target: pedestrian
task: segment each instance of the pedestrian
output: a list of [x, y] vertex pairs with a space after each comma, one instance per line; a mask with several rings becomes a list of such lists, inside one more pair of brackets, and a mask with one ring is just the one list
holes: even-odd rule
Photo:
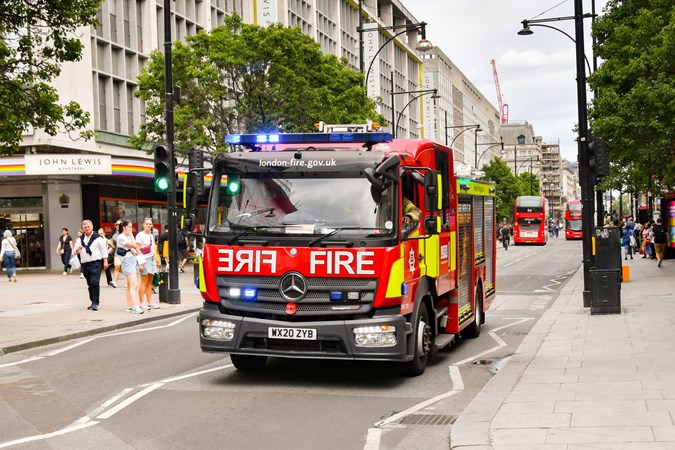
[[165, 243], [168, 243], [169, 239], [169, 226], [165, 224], [163, 233], [160, 234], [158, 240], [158, 252], [160, 256], [160, 263], [163, 270], [167, 263], [164, 247], [165, 249]]
[[83, 235], [75, 241], [74, 250], [75, 254], [79, 256], [81, 263], [81, 274], [87, 281], [89, 297], [91, 305], [86, 309], [96, 311], [99, 309], [100, 299], [100, 278], [102, 269], [107, 269], [108, 265], [107, 252], [107, 245], [105, 239], [98, 234], [94, 229], [92, 221], [84, 219], [82, 223]]
[[112, 270], [114, 266], [114, 256], [115, 246], [112, 239], [108, 238], [106, 234], [105, 229], [99, 227], [98, 234], [105, 239], [106, 243], [107, 253], [106, 257], [108, 264], [105, 270], [106, 281], [108, 286], [115, 288], [115, 286], [112, 280]]
[[631, 260], [635, 258], [633, 258], [633, 253], [634, 235], [633, 231], [634, 227], [634, 222], [628, 222], [624, 228], [622, 232], [621, 245], [624, 247], [625, 253], [624, 259], [627, 260], [629, 256]]
[[[113, 273], [113, 287], [117, 287], [118, 282], [121, 272], [122, 258], [116, 250], [113, 254], [113, 264], [114, 268]], [[114, 233], [112, 237], [112, 240], [115, 246], [115, 251], [118, 247], [118, 238], [121, 233], [120, 230], [122, 229], [121, 225], [123, 221], [119, 220], [115, 222], [114, 229]]]
[[188, 235], [186, 231], [182, 229], [178, 229], [176, 238], [177, 240], [177, 248], [179, 264], [179, 271], [183, 273], [185, 272], [184, 267], [188, 259], [188, 250], [189, 246]]
[[64, 276], [73, 271], [70, 265], [70, 260], [72, 252], [73, 243], [73, 239], [68, 235], [68, 229], [64, 227], [62, 230], [62, 235], [58, 238], [57, 253], [59, 255], [64, 266], [63, 274]]
[[5, 230], [3, 233], [3, 238], [0, 250], [0, 254], [2, 254], [2, 260], [5, 267], [9, 283], [10, 282], [17, 282], [16, 271], [16, 259], [17, 243], [10, 230]]
[[151, 309], [157, 309], [161, 306], [152, 302], [153, 286], [153, 282], [154, 276], [157, 272], [157, 258], [155, 238], [152, 232], [153, 228], [153, 223], [151, 218], [145, 217], [143, 223], [143, 230], [138, 233], [135, 239], [141, 253], [145, 259], [145, 263], [139, 263], [140, 282], [139, 289], [139, 300], [142, 309], [146, 310]]
[[651, 259], [655, 259], [652, 231], [654, 224], [651, 220], [647, 224], [643, 233], [646, 233], [645, 253], [645, 257]]
[[133, 224], [127, 221], [121, 221], [118, 226], [118, 235], [117, 239], [116, 256], [121, 257], [121, 270], [126, 278], [126, 301], [127, 307], [126, 311], [136, 314], [143, 314], [144, 310], [140, 307], [139, 300], [138, 286], [139, 282], [138, 277], [138, 263], [136, 257], [140, 252], [133, 234]]
[[652, 232], [654, 251], [658, 262], [656, 267], [661, 267], [664, 256], [665, 248], [668, 241], [668, 233], [665, 227], [662, 223], [662, 219], [658, 218], [655, 225], [652, 228]]
[[[81, 229], [80, 228], [77, 232], [77, 237], [75, 241], [80, 240], [83, 234], [83, 230]], [[80, 278], [82, 279], [84, 278], [84, 274], [82, 273], [82, 269], [80, 265]], [[79, 254], [78, 253], [77, 257], [81, 264], [81, 262], [82, 262]], [[74, 247], [74, 244], [73, 245]]]

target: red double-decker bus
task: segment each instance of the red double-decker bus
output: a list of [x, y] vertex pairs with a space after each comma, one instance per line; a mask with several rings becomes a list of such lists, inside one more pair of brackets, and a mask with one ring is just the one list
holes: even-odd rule
[[546, 220], [548, 216], [548, 202], [545, 197], [537, 196], [518, 196], [516, 200], [514, 214], [514, 225], [513, 238], [514, 244], [532, 243], [533, 244], [546, 244], [548, 239], [547, 224]]
[[565, 237], [567, 240], [574, 239], [582, 239], [583, 235], [582, 230], [582, 210], [583, 206], [580, 200], [571, 200], [566, 203], [565, 208]]

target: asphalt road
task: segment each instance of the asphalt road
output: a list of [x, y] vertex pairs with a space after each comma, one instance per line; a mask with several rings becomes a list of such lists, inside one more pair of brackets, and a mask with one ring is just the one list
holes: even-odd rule
[[449, 448], [453, 421], [507, 360], [581, 262], [581, 243], [552, 239], [547, 246], [520, 246], [498, 251], [497, 297], [478, 340], [460, 340], [431, 361], [424, 375], [413, 378], [401, 377], [392, 365], [377, 363], [350, 363], [272, 358], [260, 373], [240, 373], [232, 367], [227, 356], [204, 354], [199, 351], [196, 319], [193, 315], [57, 345], [6, 355], [0, 362], [0, 448], [71, 448], [150, 449], [218, 448], [247, 449], [274, 448], [312, 449]]

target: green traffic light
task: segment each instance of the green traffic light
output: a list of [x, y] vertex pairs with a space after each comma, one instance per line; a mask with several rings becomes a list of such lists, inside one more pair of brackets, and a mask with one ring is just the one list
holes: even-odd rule
[[168, 178], [164, 177], [161, 177], [156, 180], [156, 187], [158, 191], [163, 192], [167, 192], [170, 188], [170, 182]]
[[234, 179], [229, 182], [227, 187], [230, 194], [233, 195], [237, 194], [240, 188], [240, 184], [239, 184], [238, 180]]

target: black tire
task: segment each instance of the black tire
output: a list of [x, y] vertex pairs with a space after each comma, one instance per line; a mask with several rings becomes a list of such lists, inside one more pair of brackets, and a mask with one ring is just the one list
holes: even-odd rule
[[464, 338], [475, 338], [479, 337], [481, 329], [481, 325], [483, 317], [482, 304], [482, 289], [479, 285], [479, 288], [476, 294], [476, 304], [474, 318], [471, 324], [466, 328], [459, 333]]
[[241, 371], [248, 371], [261, 369], [265, 364], [267, 360], [267, 356], [242, 355], [238, 354], [230, 354], [231, 361], [236, 368]]
[[425, 369], [432, 349], [433, 341], [432, 331], [429, 321], [429, 316], [426, 304], [422, 302], [418, 311], [417, 317], [415, 319], [414, 334], [412, 343], [413, 347], [413, 360], [403, 363], [403, 369], [406, 375], [413, 376], [421, 375]]

